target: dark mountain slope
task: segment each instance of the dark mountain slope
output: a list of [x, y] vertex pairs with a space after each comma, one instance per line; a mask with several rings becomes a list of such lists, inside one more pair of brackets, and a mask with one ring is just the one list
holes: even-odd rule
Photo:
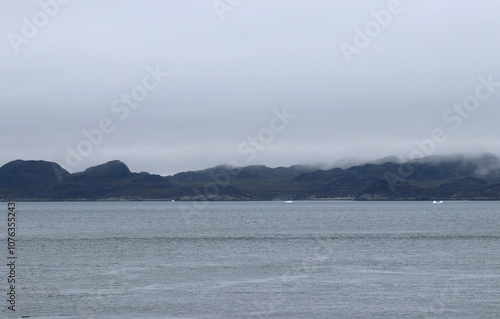
[[56, 197], [54, 189], [62, 180], [70, 175], [67, 171], [62, 168], [58, 164], [44, 161], [29, 161], [17, 160], [6, 164], [0, 168], [0, 199], [7, 200], [17, 198], [22, 194], [21, 198], [31, 199], [42, 198], [52, 198]]
[[172, 182], [177, 183], [208, 182], [212, 182], [229, 177], [232, 181], [267, 180], [291, 180], [301, 174], [313, 171], [313, 168], [306, 166], [298, 165], [287, 167], [270, 168], [263, 165], [253, 165], [240, 168], [230, 167], [225, 165], [222, 165], [211, 168], [197, 171], [182, 172], [169, 177]]
[[140, 200], [251, 200], [324, 199], [390, 200], [426, 200], [485, 199], [496, 200], [500, 199], [500, 159], [490, 153], [470, 158], [462, 155], [442, 156], [432, 156], [406, 163], [394, 162], [374, 162], [345, 169], [337, 168], [326, 170], [319, 170], [306, 166], [298, 166], [271, 168], [260, 165], [256, 165], [239, 168], [220, 166], [199, 171], [181, 173], [167, 177], [145, 173], [134, 173], [121, 161], [113, 161], [90, 168], [81, 173], [70, 174], [57, 164], [43, 161], [13, 161], [0, 168], [0, 198], [4, 200], [104, 200], [117, 199]]
[[56, 191], [60, 199], [92, 199], [90, 200], [117, 198], [124, 199], [166, 199], [171, 198], [169, 194], [172, 190], [173, 186], [167, 178], [146, 173], [132, 173], [126, 165], [119, 161], [112, 161], [101, 165], [92, 167], [81, 173], [76, 173], [67, 177], [57, 186]]
[[[303, 192], [304, 185], [294, 182], [294, 179], [301, 174], [314, 171], [315, 169], [308, 166], [296, 165], [289, 167], [270, 168], [262, 165], [255, 165], [238, 168], [223, 165], [199, 171], [184, 172], [169, 177], [170, 180], [177, 185], [186, 187], [193, 186], [198, 188], [197, 192], [204, 192], [204, 188], [208, 185], [216, 185], [220, 190], [221, 195], [225, 194], [231, 187], [241, 193], [234, 198], [245, 199], [253, 199], [266, 200], [281, 199], [298, 198], [297, 194]], [[231, 192], [228, 196], [235, 196], [235, 192]]]
[[[433, 156], [406, 163], [395, 163], [391, 162], [379, 164], [367, 164], [359, 166], [355, 166], [345, 170], [337, 168], [325, 171], [317, 171], [300, 175], [295, 180], [301, 182], [307, 182], [309, 195], [330, 198], [345, 198], [391, 200], [412, 200], [419, 199], [423, 200], [444, 198], [449, 199], [473, 199], [479, 196], [480, 190], [488, 184], [500, 181], [500, 160], [496, 156], [489, 154], [475, 157], [466, 157], [462, 155], [442, 156]], [[496, 198], [492, 190], [485, 198]]]

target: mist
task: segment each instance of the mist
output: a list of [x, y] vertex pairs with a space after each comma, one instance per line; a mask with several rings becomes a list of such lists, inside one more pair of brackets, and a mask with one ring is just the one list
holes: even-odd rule
[[500, 25], [497, 16], [500, 4], [494, 1], [475, 3], [448, 0], [437, 3], [412, 1], [295, 1], [257, 0], [216, 6], [214, 1], [67, 1], [46, 0], [40, 1], [6, 2], [0, 6], [7, 15], [0, 20], [0, 34], [4, 35], [0, 52], [0, 78], [2, 114], [0, 118], [0, 163], [19, 159], [39, 159], [57, 162], [72, 173], [115, 159], [125, 162], [132, 171], [145, 171], [165, 175], [230, 163], [242, 166], [260, 164], [274, 167], [298, 164], [347, 165], [395, 155], [406, 160], [433, 155], [457, 153], [499, 153], [499, 133], [500, 70], [498, 66]]

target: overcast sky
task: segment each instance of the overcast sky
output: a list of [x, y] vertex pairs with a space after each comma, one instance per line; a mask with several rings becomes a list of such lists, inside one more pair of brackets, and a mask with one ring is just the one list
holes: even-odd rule
[[7, 1], [0, 1], [0, 106], [0, 166], [14, 159], [39, 159], [57, 162], [73, 173], [118, 158], [133, 170], [167, 175], [182, 171], [201, 169], [230, 162], [241, 165], [264, 164], [272, 167], [306, 163], [332, 163], [343, 158], [374, 159], [390, 155], [403, 157], [456, 152], [499, 152], [500, 114], [500, 1], [414, 0], [389, 1], [361, 0], [220, 0], [79, 0]]

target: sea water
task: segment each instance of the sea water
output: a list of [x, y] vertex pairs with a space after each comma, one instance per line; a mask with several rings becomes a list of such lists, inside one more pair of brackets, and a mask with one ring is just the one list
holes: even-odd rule
[[0, 317], [63, 318], [303, 318], [500, 318], [500, 202], [446, 202], [440, 205], [424, 202], [297, 201], [293, 203], [277, 202], [115, 202], [17, 203], [16, 313], [7, 309], [7, 203], [0, 225], [1, 239], [4, 245], [0, 270], [2, 295]]

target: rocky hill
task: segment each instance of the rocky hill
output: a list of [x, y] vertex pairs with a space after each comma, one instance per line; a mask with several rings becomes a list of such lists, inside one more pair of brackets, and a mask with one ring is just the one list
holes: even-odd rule
[[5, 165], [0, 168], [0, 199], [18, 198], [31, 199], [56, 198], [57, 196], [55, 189], [63, 179], [71, 175], [67, 171], [62, 168], [58, 164], [44, 161], [28, 161], [16, 160]]
[[338, 168], [323, 170], [308, 166], [297, 166], [272, 168], [260, 165], [241, 167], [220, 166], [198, 171], [185, 172], [166, 177], [147, 173], [134, 173], [121, 161], [112, 161], [72, 175], [55, 163], [40, 161], [27, 161], [17, 160], [0, 167], [0, 200], [172, 200], [264, 200], [319, 199], [384, 200], [500, 200], [500, 159], [490, 153], [474, 157], [469, 157], [461, 155], [433, 156], [405, 163], [398, 162], [394, 157], [344, 169]]

